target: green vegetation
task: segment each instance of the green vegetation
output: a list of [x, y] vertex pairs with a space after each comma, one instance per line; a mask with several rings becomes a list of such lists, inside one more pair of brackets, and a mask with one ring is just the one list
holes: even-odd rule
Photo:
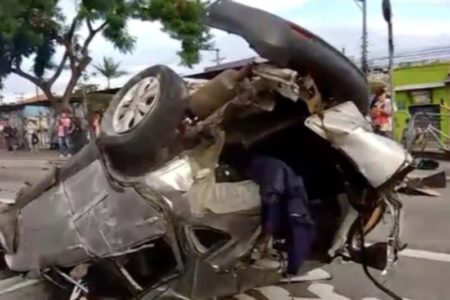
[[120, 69], [120, 62], [115, 62], [113, 58], [109, 57], [104, 57], [102, 63], [103, 64], [98, 64], [94, 65], [94, 68], [103, 76], [107, 79], [107, 88], [110, 89], [110, 81], [111, 79], [120, 77], [127, 74], [127, 72], [123, 70]]
[[[210, 36], [208, 30], [201, 22], [201, 18], [205, 3], [198, 0], [70, 0], [76, 3], [76, 15], [71, 19], [66, 18], [60, 6], [63, 0], [0, 0], [0, 81], [10, 74], [15, 74], [28, 80], [39, 87], [53, 103], [57, 105], [52, 88], [64, 69], [68, 67], [71, 75], [64, 91], [60, 108], [67, 108], [69, 99], [79, 80], [86, 68], [91, 63], [90, 46], [95, 37], [101, 34], [121, 52], [128, 53], [132, 51], [136, 42], [135, 38], [128, 33], [127, 22], [132, 19], [137, 19], [145, 21], [160, 21], [163, 26], [163, 30], [173, 38], [180, 40], [182, 47], [179, 53], [183, 64], [190, 66], [199, 61], [199, 50], [209, 48]], [[31, 59], [33, 63], [33, 72], [27, 72], [22, 69], [22, 62], [26, 59]], [[64, 49], [63, 54], [59, 61], [55, 61], [55, 54], [58, 48]], [[87, 36], [80, 36], [80, 30], [87, 27]]]

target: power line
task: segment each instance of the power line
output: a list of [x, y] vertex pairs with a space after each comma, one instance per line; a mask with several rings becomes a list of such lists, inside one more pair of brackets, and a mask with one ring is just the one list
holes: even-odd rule
[[421, 53], [438, 50], [448, 50], [450, 47], [450, 45], [441, 45], [443, 46], [438, 46], [426, 48], [414, 49], [406, 50], [402, 52], [399, 53], [399, 55], [402, 55], [414, 53]]
[[[450, 55], [450, 46], [441, 46], [443, 47], [439, 47], [410, 51], [399, 53], [394, 57], [396, 58], [401, 58], [418, 57], [436, 55]], [[384, 56], [382, 57], [378, 57], [372, 58], [368, 61], [375, 62], [373, 61], [385, 60], [389, 58], [388, 56]]]
[[[441, 47], [437, 47], [421, 49], [405, 51], [398, 53], [397, 56], [401, 56], [418, 55], [436, 52], [439, 51], [446, 51], [450, 50], [450, 46], [439, 46]], [[371, 60], [375, 60], [386, 59], [389, 57], [387, 56], [383, 56], [379, 57], [371, 58]]]

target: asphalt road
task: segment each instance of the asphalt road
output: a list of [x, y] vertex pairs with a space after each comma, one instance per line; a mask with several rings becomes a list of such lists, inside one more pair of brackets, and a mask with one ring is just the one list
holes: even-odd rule
[[[405, 299], [416, 300], [450, 300], [450, 286], [449, 282], [450, 270], [450, 188], [437, 190], [443, 195], [439, 197], [407, 196], [401, 197], [405, 207], [405, 213], [403, 223], [403, 240], [410, 246], [402, 253], [401, 258], [390, 274], [382, 279], [378, 273], [373, 271], [377, 278], [383, 280], [387, 286]], [[327, 272], [332, 276], [331, 280], [266, 287], [253, 290], [241, 295], [237, 295], [233, 298], [243, 300], [287, 300], [291, 299], [300, 300], [320, 299], [333, 300], [377, 300], [391, 299], [375, 288], [363, 273], [361, 266], [353, 263], [344, 263], [336, 261], [328, 266], [320, 266], [321, 270]], [[50, 168], [47, 164], [18, 161], [4, 161], [0, 160], [0, 198], [5, 195], [11, 195], [27, 182], [31, 183], [39, 179]], [[378, 240], [386, 229], [382, 227], [372, 234], [371, 240]]]
[[[385, 278], [378, 272], [372, 270], [372, 274], [386, 286], [404, 299], [415, 300], [450, 300], [450, 286], [449, 282], [450, 270], [450, 185], [445, 189], [435, 189], [442, 195], [438, 197], [416, 196], [399, 195], [404, 205], [404, 216], [402, 224], [402, 240], [408, 244], [408, 248], [402, 252], [399, 261]], [[391, 299], [376, 288], [365, 275], [360, 265], [353, 263], [347, 263], [337, 260], [330, 265], [318, 267], [329, 273], [333, 279], [324, 281], [267, 287], [248, 292], [233, 298], [241, 300], [291, 300], [310, 300], [315, 299], [338, 300], [383, 300]], [[387, 225], [378, 227], [368, 238], [372, 241], [379, 241], [386, 235]], [[450, 174], [450, 163], [442, 163], [440, 169]]]
[[51, 165], [45, 161], [16, 160], [4, 160], [0, 159], [0, 199], [5, 198], [7, 199], [13, 197], [17, 193], [19, 189], [27, 184], [31, 184], [37, 181], [44, 174], [50, 170]]

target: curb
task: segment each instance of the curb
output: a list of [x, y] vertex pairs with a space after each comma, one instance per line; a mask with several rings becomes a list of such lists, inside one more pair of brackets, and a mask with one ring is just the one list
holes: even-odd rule
[[45, 160], [17, 159], [10, 159], [4, 160], [0, 159], [0, 169], [13, 168], [49, 168], [55, 166], [59, 166], [63, 164], [67, 160]]

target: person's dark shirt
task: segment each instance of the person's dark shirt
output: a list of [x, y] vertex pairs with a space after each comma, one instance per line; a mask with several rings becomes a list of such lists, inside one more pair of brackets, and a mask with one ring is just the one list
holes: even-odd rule
[[9, 138], [13, 137], [13, 134], [14, 132], [12, 127], [8, 125], [6, 125], [3, 129], [4, 136], [7, 138]]

